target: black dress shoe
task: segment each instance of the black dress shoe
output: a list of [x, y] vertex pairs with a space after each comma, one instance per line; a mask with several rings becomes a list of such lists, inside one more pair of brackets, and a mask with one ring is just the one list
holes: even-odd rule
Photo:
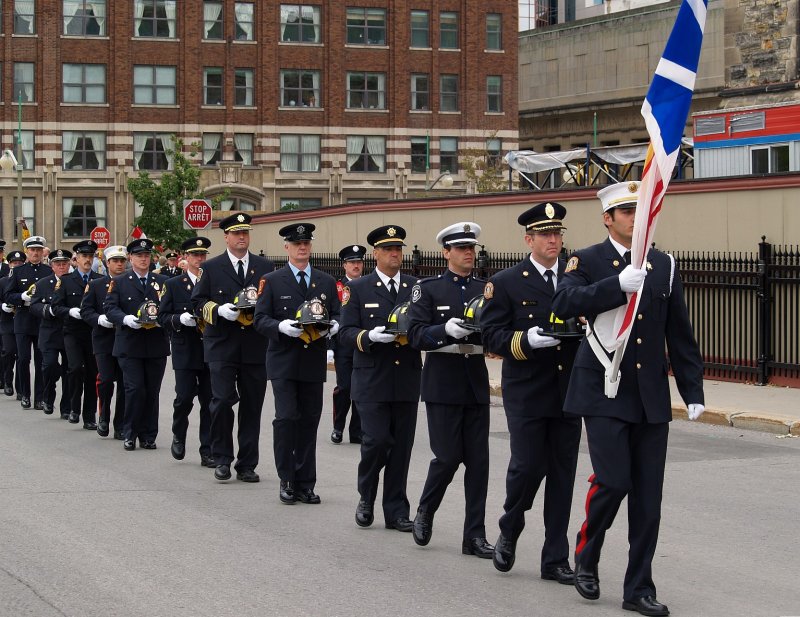
[[493, 563], [496, 569], [502, 572], [507, 572], [511, 570], [515, 561], [516, 542], [509, 540], [501, 533], [496, 543], [493, 555]]
[[462, 542], [462, 554], [471, 555], [484, 559], [492, 559], [496, 548], [488, 542], [485, 537], [475, 537], [477, 538], [465, 539]]
[[53, 414], [54, 410], [54, 406], [48, 403], [44, 403], [42, 411], [43, 411], [45, 415], [49, 415]]
[[69, 413], [62, 413], [64, 412], [60, 413], [60, 419], [64, 420], [68, 420], [70, 415]]
[[206, 467], [214, 468], [217, 466], [213, 456], [206, 454], [201, 454], [201, 466]]
[[568, 585], [574, 585], [575, 580], [575, 576], [573, 571], [569, 565], [564, 565], [560, 566], [556, 566], [545, 569], [541, 573], [541, 578], [545, 580], [554, 580], [561, 584]]
[[39, 410], [43, 410], [44, 408], [44, 403], [41, 401], [34, 401], [34, 406], [33, 404], [34, 409]]
[[136, 445], [135, 440], [131, 440], [127, 439], [123, 441], [123, 446], [126, 451], [132, 451], [136, 449]]
[[214, 473], [214, 477], [218, 480], [222, 481], [230, 479], [231, 475], [230, 466], [226, 464], [221, 464], [216, 467]]
[[6, 386], [4, 389], [4, 394], [7, 396], [12, 396], [14, 395], [14, 391], [13, 387], [10, 386]]
[[355, 519], [358, 526], [363, 527], [369, 527], [374, 522], [373, 505], [374, 504], [361, 500], [358, 504], [355, 515]]
[[185, 444], [177, 438], [173, 436], [173, 438], [170, 450], [172, 455], [174, 459], [179, 460], [183, 460], [185, 456]]
[[622, 606], [623, 610], [636, 611], [643, 615], [657, 617], [668, 616], [670, 613], [667, 606], [658, 602], [655, 596], [644, 596], [631, 601], [623, 601]]
[[156, 442], [153, 440], [146, 440], [142, 441], [140, 438], [140, 447], [144, 449], [153, 450], [157, 449]]
[[21, 401], [23, 397], [22, 396], [19, 392], [16, 395], [16, 400]]
[[31, 407], [31, 403], [29, 398], [25, 397], [21, 397], [20, 399], [21, 407], [24, 409], [30, 409]]
[[257, 483], [261, 480], [259, 476], [254, 470], [248, 469], [244, 469], [237, 471], [236, 478], [237, 480], [249, 483]]
[[433, 513], [419, 507], [416, 516], [413, 522], [413, 538], [416, 544], [420, 546], [425, 546], [429, 543], [432, 536]]
[[281, 481], [280, 483], [279, 498], [282, 503], [288, 505], [292, 505], [296, 503], [296, 498], [294, 490], [290, 482], [286, 481]]
[[590, 600], [596, 600], [600, 597], [599, 578], [596, 566], [592, 568], [585, 568], [580, 563], [576, 563], [575, 576], [575, 587], [579, 594], [583, 597]]
[[413, 528], [413, 523], [406, 517], [401, 516], [391, 521], [385, 522], [385, 529], [394, 529], [403, 532], [411, 532]]
[[309, 504], [320, 504], [321, 500], [319, 496], [310, 488], [302, 488], [295, 491], [295, 496], [297, 500], [302, 503]]
[[97, 429], [97, 424], [93, 421], [83, 422], [83, 428], [86, 430], [96, 431]]
[[333, 444], [338, 444], [342, 443], [343, 437], [343, 432], [335, 429], [331, 432], [330, 438]]
[[[124, 439], [124, 435], [122, 430], [114, 430], [113, 438], [116, 440], [122, 440]], [[62, 417], [63, 419], [63, 414]]]
[[107, 437], [109, 434], [109, 425], [107, 421], [101, 419], [98, 423], [97, 428], [97, 432], [99, 436], [103, 437]]
[[80, 415], [78, 413], [72, 412], [68, 414], [68, 422], [73, 424], [77, 424], [78, 423], [80, 419]]

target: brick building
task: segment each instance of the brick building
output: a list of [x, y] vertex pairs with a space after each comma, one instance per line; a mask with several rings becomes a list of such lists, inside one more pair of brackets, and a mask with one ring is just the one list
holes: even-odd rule
[[[303, 4], [225, 0], [7, 0], [1, 3], [0, 46], [2, 145], [21, 155], [22, 207], [16, 203], [17, 174], [0, 172], [0, 237], [17, 239], [16, 218], [25, 217], [32, 232], [45, 235], [54, 247], [84, 238], [96, 224], [110, 228], [113, 241], [124, 242], [137, 212], [126, 181], [143, 169], [157, 173], [170, 167], [170, 134], [201, 147], [195, 159], [202, 169], [201, 184], [209, 197], [228, 191], [224, 208], [275, 211], [290, 203], [306, 207], [419, 195], [445, 170], [452, 172], [456, 190], [467, 190], [465, 175], [458, 170], [459, 155], [471, 150], [498, 154], [517, 147], [517, 3], [513, 0], [486, 0], [477, 7], [466, 0], [389, 1], [385, 0], [313, 1]], [[17, 144], [18, 114], [21, 110], [21, 138]]]

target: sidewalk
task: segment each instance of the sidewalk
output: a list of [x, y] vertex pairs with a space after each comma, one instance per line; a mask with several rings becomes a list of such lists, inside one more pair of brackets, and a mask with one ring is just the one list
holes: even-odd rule
[[[755, 430], [777, 434], [789, 434], [800, 437], [800, 389], [768, 386], [762, 386], [710, 380], [704, 380], [706, 410], [697, 422], [730, 426], [741, 429]], [[501, 397], [501, 360], [487, 359], [492, 394]], [[670, 384], [674, 419], [687, 420], [686, 407], [679, 394], [674, 379], [670, 376]]]

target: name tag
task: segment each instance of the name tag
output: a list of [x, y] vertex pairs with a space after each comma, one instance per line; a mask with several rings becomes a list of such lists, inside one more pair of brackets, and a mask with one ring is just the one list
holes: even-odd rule
[[287, 299], [291, 299], [291, 298], [290, 294], [289, 296], [280, 296], [280, 299], [283, 300]]
[[366, 303], [364, 306], [364, 308], [379, 308], [379, 303]]
[[539, 303], [535, 300], [523, 300], [522, 303], [523, 306], [535, 306]]
[[449, 310], [450, 308], [450, 306], [438, 306], [437, 305], [436, 310]]

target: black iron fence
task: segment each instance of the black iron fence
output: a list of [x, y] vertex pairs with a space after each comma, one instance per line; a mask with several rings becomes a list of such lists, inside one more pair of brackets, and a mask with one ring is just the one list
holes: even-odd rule
[[[704, 359], [706, 377], [759, 384], [776, 383], [800, 387], [800, 247], [786, 247], [771, 245], [763, 237], [756, 253], [674, 252], [682, 276], [689, 315]], [[420, 278], [439, 274], [447, 265], [439, 251], [425, 252], [415, 248], [404, 257], [402, 271]], [[483, 246], [477, 256], [476, 275], [486, 278], [521, 261], [527, 254], [487, 251]], [[344, 274], [338, 254], [315, 253], [311, 265], [338, 278]], [[365, 260], [365, 273], [374, 269], [374, 261], [369, 254]], [[278, 268], [286, 263], [286, 257], [270, 257]]]

